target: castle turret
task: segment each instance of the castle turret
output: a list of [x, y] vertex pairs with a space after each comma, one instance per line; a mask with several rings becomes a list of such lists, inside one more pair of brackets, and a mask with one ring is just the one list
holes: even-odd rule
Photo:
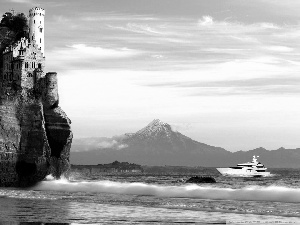
[[57, 77], [57, 73], [55, 72], [50, 72], [48, 73], [47, 73], [44, 79], [43, 96], [43, 103], [44, 107], [48, 109], [57, 107], [59, 99], [58, 92]]
[[45, 44], [44, 37], [44, 24], [45, 10], [41, 8], [36, 7], [29, 10], [29, 36], [30, 42], [34, 42], [34, 39], [44, 56], [44, 48]]

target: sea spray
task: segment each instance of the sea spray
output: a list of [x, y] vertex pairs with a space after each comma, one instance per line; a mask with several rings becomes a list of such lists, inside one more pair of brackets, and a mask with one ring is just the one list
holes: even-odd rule
[[62, 179], [58, 180], [51, 180], [39, 182], [32, 190], [53, 191], [78, 192], [108, 193], [119, 194], [141, 195], [174, 198], [193, 198], [217, 200], [229, 200], [252, 201], [264, 201], [281, 202], [300, 203], [300, 189], [277, 186], [269, 186], [265, 187], [257, 186], [250, 186], [238, 189], [206, 186], [201, 186], [193, 184], [178, 186], [167, 186], [152, 184], [141, 183], [135, 182], [136, 183], [118, 182], [105, 180], [101, 181], [93, 181], [71, 182], [66, 179]]

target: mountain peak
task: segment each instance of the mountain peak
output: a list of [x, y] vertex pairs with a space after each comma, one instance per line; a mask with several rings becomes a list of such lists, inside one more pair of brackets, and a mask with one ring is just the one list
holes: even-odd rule
[[153, 121], [148, 124], [148, 126], [166, 126], [170, 124], [165, 123], [159, 119], [154, 119]]
[[144, 137], [148, 137], [153, 136], [162, 135], [162, 133], [163, 133], [169, 136], [171, 134], [172, 130], [170, 125], [166, 123], [165, 123], [158, 119], [155, 119], [151, 122], [145, 127], [135, 133], [136, 135]]

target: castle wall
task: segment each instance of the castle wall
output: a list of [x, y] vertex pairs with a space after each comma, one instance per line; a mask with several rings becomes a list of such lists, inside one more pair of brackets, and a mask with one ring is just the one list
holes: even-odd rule
[[13, 56], [13, 51], [10, 51], [10, 50], [4, 54], [3, 55], [3, 76], [2, 78], [5, 83], [6, 84], [10, 86], [13, 80], [13, 70], [12, 66]]
[[[33, 88], [39, 78], [35, 76], [35, 71], [38, 69], [44, 71], [45, 67], [45, 58], [42, 53], [35, 41], [34, 40], [31, 44], [26, 38], [22, 38], [21, 40], [16, 43], [12, 46], [7, 48], [4, 52], [3, 57], [3, 66], [4, 64], [2, 79], [1, 77], [2, 83], [2, 89], [10, 89], [13, 83], [14, 83], [25, 88]], [[40, 77], [44, 76], [42, 74]]]
[[38, 77], [36, 77], [36, 70], [39, 69], [43, 71], [44, 71], [45, 67], [45, 59], [41, 53], [38, 49], [36, 44], [32, 43], [30, 44], [29, 44], [24, 55], [22, 70], [21, 77], [21, 86], [25, 88], [33, 88], [36, 83], [37, 83]]

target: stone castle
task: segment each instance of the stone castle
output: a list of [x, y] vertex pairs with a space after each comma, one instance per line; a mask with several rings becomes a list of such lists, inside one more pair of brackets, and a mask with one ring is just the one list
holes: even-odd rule
[[[45, 44], [44, 37], [44, 24], [45, 10], [37, 7], [29, 10], [29, 39], [25, 38], [21, 38], [21, 40], [6, 48], [3, 53], [3, 70], [0, 77], [1, 84], [1, 96], [2, 96], [10, 92], [13, 88], [34, 89], [39, 89], [45, 93], [44, 96], [45, 98], [48, 91], [44, 87], [55, 87], [57, 83], [56, 80], [56, 73], [44, 73], [45, 67], [45, 63], [44, 48]], [[56, 97], [58, 95], [53, 93]]]
[[59, 106], [59, 99], [57, 81], [57, 73], [53, 72], [45, 73], [45, 54], [44, 50], [45, 44], [45, 29], [44, 24], [45, 10], [41, 8], [36, 7], [29, 10], [29, 38], [22, 38], [15, 43], [9, 46], [1, 53], [3, 57], [3, 67], [0, 71], [0, 182], [0, 186], [27, 186], [43, 179], [48, 175], [51, 174], [57, 178], [68, 170], [70, 166], [69, 161], [69, 156], [72, 138], [72, 133], [69, 119]]

